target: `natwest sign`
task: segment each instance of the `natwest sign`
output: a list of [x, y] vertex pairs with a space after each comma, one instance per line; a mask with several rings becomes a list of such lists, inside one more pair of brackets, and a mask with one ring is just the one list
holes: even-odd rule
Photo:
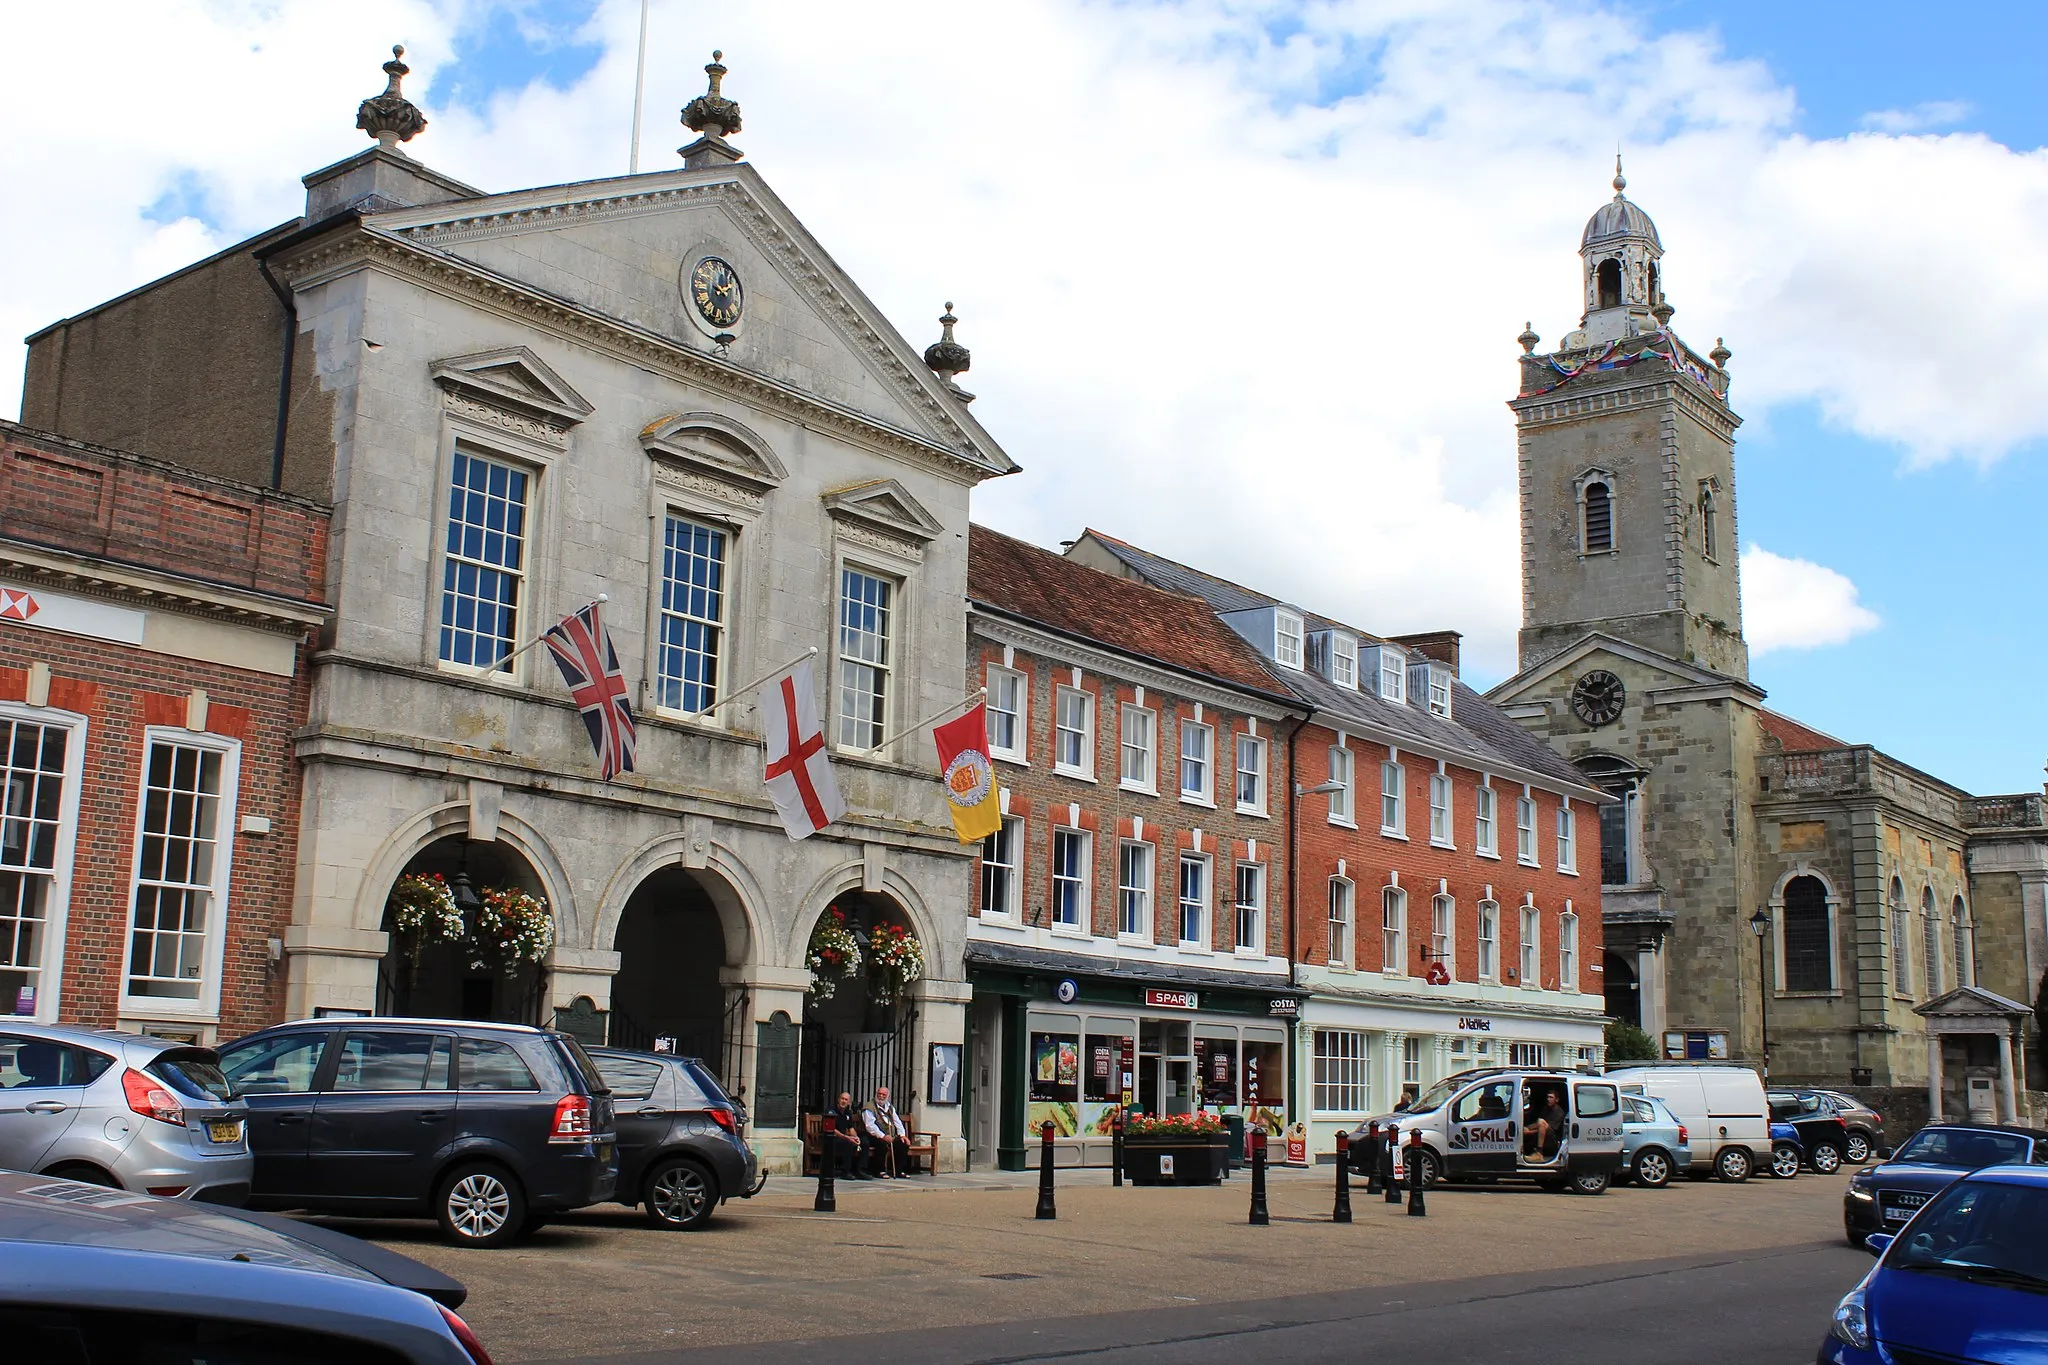
[[1151, 1007], [1193, 1010], [1198, 1008], [1198, 997], [1197, 992], [1149, 988], [1145, 992], [1145, 1004]]

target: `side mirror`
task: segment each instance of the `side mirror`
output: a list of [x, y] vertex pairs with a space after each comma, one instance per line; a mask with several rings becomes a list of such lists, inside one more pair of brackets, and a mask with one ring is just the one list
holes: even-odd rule
[[1867, 1251], [1874, 1256], [1881, 1256], [1894, 1240], [1894, 1234], [1880, 1233], [1874, 1233], [1864, 1238], [1864, 1246]]

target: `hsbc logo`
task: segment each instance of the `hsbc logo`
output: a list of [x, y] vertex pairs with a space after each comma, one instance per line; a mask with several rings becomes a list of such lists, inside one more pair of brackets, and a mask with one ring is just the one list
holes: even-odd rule
[[0, 587], [0, 619], [27, 621], [35, 617], [41, 608], [34, 595], [24, 590]]

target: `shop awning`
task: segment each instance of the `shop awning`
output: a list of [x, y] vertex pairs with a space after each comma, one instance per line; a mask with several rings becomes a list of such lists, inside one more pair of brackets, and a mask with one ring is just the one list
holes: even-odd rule
[[1259, 992], [1274, 997], [1305, 998], [1306, 992], [1285, 976], [1129, 960], [971, 940], [965, 952], [965, 965], [1066, 976], [1087, 977], [1167, 987], [1205, 987]]

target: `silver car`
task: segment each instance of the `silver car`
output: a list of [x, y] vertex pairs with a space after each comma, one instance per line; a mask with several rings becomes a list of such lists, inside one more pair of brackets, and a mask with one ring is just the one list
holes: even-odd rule
[[80, 1027], [0, 1021], [0, 1166], [168, 1197], [239, 1206], [249, 1195], [255, 1165], [247, 1143], [246, 1104], [232, 1097], [214, 1051], [162, 1039]]

